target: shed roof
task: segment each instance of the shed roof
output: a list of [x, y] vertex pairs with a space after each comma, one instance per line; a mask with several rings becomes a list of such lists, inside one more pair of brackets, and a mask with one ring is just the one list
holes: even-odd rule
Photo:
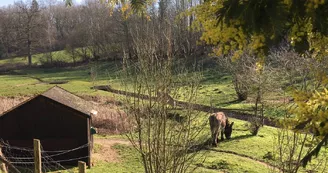
[[69, 107], [79, 111], [88, 115], [90, 115], [91, 111], [94, 109], [94, 105], [87, 101], [81, 98], [62, 88], [57, 86], [55, 86], [53, 87], [41, 94], [43, 96], [53, 100]]
[[37, 97], [42, 96], [52, 100], [66, 106], [85, 114], [89, 116], [90, 116], [91, 111], [94, 109], [94, 105], [87, 101], [58, 86], [55, 86], [53, 87], [41, 94], [37, 96], [27, 100], [12, 108], [4, 112], [0, 117], [13, 110], [32, 100]]

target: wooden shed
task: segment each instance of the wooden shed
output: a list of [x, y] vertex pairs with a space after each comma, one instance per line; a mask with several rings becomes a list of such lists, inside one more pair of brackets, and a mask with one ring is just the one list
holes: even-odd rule
[[[22, 103], [8, 111], [0, 115], [0, 139], [7, 143], [11, 146], [29, 148], [33, 149], [33, 139], [40, 139], [44, 154], [52, 155], [51, 159], [55, 161], [60, 161], [61, 164], [77, 164], [78, 161], [85, 161], [90, 167], [90, 162], [92, 142], [92, 135], [90, 134], [91, 122], [91, 111], [93, 111], [93, 105], [81, 98], [59, 87], [55, 86], [45, 92]], [[15, 153], [14, 155], [19, 155], [19, 153]]]

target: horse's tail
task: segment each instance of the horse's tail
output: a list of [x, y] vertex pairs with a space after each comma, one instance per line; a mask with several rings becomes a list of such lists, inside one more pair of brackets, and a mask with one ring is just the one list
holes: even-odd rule
[[217, 117], [215, 113], [213, 114], [211, 114], [209, 118], [209, 121], [211, 132], [214, 133], [219, 130], [221, 125], [220, 124], [219, 119], [218, 121]]
[[216, 118], [215, 114], [211, 114], [209, 117], [209, 122], [211, 127], [214, 125]]

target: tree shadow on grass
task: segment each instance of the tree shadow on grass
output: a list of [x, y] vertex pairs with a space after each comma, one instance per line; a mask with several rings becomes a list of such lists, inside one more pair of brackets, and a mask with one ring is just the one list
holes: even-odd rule
[[250, 134], [244, 134], [246, 135], [241, 135], [234, 137], [233, 137], [230, 139], [226, 139], [223, 141], [220, 140], [219, 142], [231, 142], [232, 141], [244, 139], [254, 137], [254, 135]]
[[[200, 152], [198, 151], [204, 150], [208, 150], [213, 147], [212, 145], [212, 141], [213, 140], [209, 139], [203, 143], [191, 146], [188, 152], [189, 153]], [[219, 140], [218, 145], [220, 148], [220, 142], [225, 143], [237, 140], [245, 139], [247, 138], [254, 137], [254, 136], [250, 134], [245, 134], [247, 135], [241, 135], [234, 137], [231, 138], [231, 139]]]
[[229, 169], [229, 163], [227, 161], [223, 160], [216, 162], [212, 162], [212, 163], [208, 165], [204, 165], [204, 163], [198, 163], [194, 165], [198, 168], [202, 168], [214, 170], [220, 170], [220, 171], [224, 170], [228, 171]]
[[237, 104], [243, 102], [241, 100], [237, 99], [234, 100], [226, 102], [220, 103], [217, 105], [215, 106], [219, 106], [223, 107], [233, 104]]
[[181, 123], [185, 121], [186, 117], [181, 116], [179, 113], [174, 112], [172, 113], [168, 113], [167, 116], [168, 119], [175, 121], [179, 123]]

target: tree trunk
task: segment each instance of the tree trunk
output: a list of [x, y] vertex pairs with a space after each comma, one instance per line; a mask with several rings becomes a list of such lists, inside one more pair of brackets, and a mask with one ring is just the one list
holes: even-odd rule
[[248, 95], [248, 91], [246, 86], [240, 81], [239, 81], [237, 76], [234, 76], [233, 82], [236, 93], [239, 101], [243, 101], [247, 99]]
[[132, 54], [130, 41], [131, 41], [130, 39], [128, 26], [128, 22], [126, 21], [125, 20], [123, 24], [124, 28], [124, 33], [126, 41], [126, 45], [124, 45], [128, 48], [126, 48], [128, 51], [128, 58], [130, 59], [132, 58]]
[[27, 50], [28, 48], [27, 52], [28, 50], [28, 65], [31, 66], [32, 65], [32, 61], [31, 48], [31, 42], [32, 41], [28, 40], [28, 45]]

